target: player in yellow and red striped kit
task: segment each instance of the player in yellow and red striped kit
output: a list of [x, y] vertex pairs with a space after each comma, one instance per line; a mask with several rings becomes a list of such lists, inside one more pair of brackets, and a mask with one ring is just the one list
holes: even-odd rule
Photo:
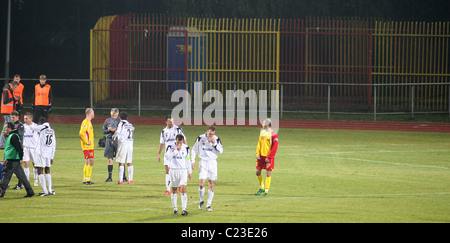
[[[256, 174], [260, 187], [260, 189], [254, 195], [259, 195], [264, 192], [264, 196], [268, 196], [271, 180], [271, 174], [274, 168], [274, 161], [278, 146], [278, 136], [276, 132], [271, 129], [271, 119], [266, 119], [262, 125], [263, 129], [260, 134], [255, 155], [257, 159], [256, 168]], [[264, 185], [263, 177], [261, 174], [262, 169], [266, 169], [266, 179]]]

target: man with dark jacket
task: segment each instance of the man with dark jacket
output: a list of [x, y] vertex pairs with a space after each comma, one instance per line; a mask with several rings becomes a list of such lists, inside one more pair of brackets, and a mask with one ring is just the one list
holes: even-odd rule
[[4, 153], [5, 160], [4, 165], [2, 171], [2, 178], [0, 181], [0, 197], [3, 197], [10, 181], [13, 173], [16, 174], [17, 178], [22, 182], [26, 190], [27, 194], [25, 197], [31, 197], [35, 194], [31, 186], [26, 178], [25, 174], [22, 167], [20, 163], [23, 158], [23, 150], [19, 135], [17, 130], [12, 122], [8, 122], [6, 125], [6, 131], [8, 135], [5, 146]]

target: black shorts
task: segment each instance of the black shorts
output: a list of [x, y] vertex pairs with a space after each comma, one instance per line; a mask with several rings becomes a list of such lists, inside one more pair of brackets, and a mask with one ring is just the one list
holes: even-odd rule
[[115, 142], [113, 143], [111, 143], [112, 138], [106, 138], [105, 142], [104, 157], [109, 158], [114, 158], [116, 154], [118, 143], [117, 139], [113, 141]]

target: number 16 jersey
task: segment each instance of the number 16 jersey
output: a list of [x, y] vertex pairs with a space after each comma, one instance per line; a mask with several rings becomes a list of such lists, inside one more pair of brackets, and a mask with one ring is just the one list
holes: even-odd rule
[[56, 143], [55, 132], [50, 126], [48, 122], [47, 122], [40, 125], [33, 125], [32, 124], [31, 129], [39, 134], [39, 138], [38, 143], [36, 148], [36, 152], [40, 154], [41, 156], [49, 159], [53, 159], [55, 154], [56, 147]]

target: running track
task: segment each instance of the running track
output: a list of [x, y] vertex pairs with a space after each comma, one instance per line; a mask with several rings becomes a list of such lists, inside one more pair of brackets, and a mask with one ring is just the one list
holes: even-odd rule
[[[345, 121], [323, 120], [308, 120], [286, 119], [280, 119], [280, 128], [293, 128], [316, 129], [329, 129], [364, 130], [376, 130], [399, 131], [433, 132], [445, 132], [450, 133], [450, 123], [440, 123], [418, 122], [390, 122], [368, 121]], [[165, 125], [164, 118], [162, 117], [129, 117], [129, 121], [133, 124], [138, 125]], [[66, 116], [50, 115], [50, 123], [73, 124], [80, 124], [84, 118], [84, 116]], [[94, 124], [102, 124], [108, 116], [96, 116], [93, 121]]]

